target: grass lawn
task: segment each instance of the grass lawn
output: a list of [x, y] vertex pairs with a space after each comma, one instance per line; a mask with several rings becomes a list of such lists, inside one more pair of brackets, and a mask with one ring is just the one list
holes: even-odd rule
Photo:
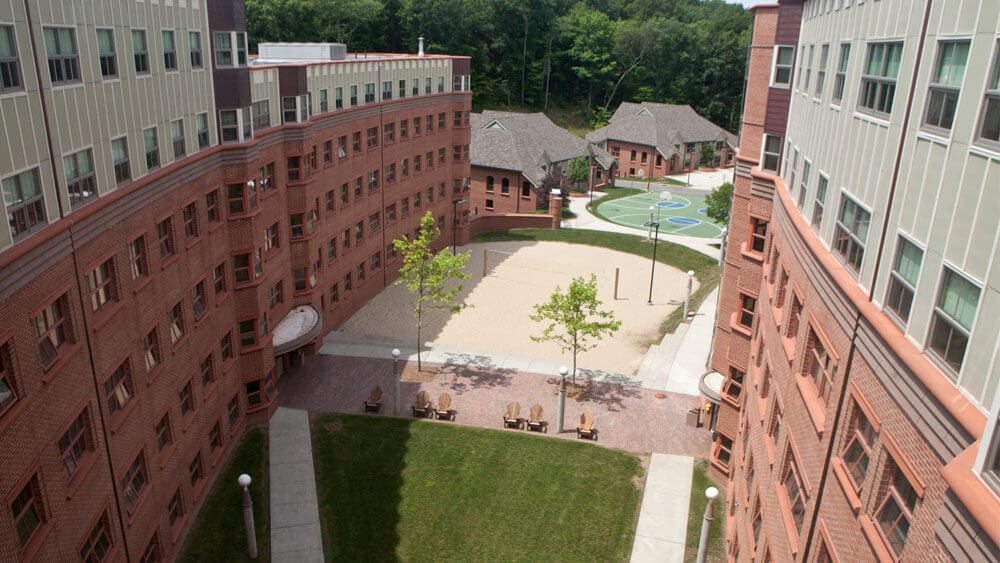
[[260, 430], [251, 430], [245, 436], [233, 454], [231, 463], [215, 482], [190, 534], [187, 547], [179, 557], [179, 561], [254, 561], [246, 557], [246, 542], [242, 506], [242, 490], [237, 483], [238, 475], [248, 473], [252, 479], [250, 490], [253, 500], [258, 552], [258, 561], [270, 561], [269, 494], [269, 469], [266, 434]]
[[[695, 561], [700, 538], [702, 523], [707, 501], [704, 492], [710, 486], [719, 486], [709, 478], [709, 461], [701, 460], [694, 465], [691, 498], [689, 508], [689, 517], [686, 541], [686, 561]], [[725, 493], [720, 489], [720, 495], [716, 499], [713, 505], [713, 522], [707, 554], [707, 561], [726, 561], [723, 540], [723, 531], [725, 527]]]
[[516, 560], [621, 561], [629, 558], [641, 495], [635, 483], [642, 475], [640, 461], [633, 455], [588, 444], [515, 433], [395, 418], [352, 415], [325, 415], [315, 420], [312, 433], [326, 560], [365, 561], [405, 560], [504, 561]]
[[[592, 245], [630, 253], [648, 258], [652, 258], [653, 244], [641, 236], [583, 229], [515, 229], [517, 230], [482, 233], [472, 238], [472, 242], [511, 241], [526, 241], [530, 240], [564, 242]], [[692, 294], [690, 309], [696, 311], [706, 296], [719, 284], [719, 267], [716, 260], [687, 247], [664, 241], [659, 241], [657, 252], [657, 261], [677, 268], [683, 271], [693, 270], [700, 285]], [[674, 332], [683, 320], [683, 307], [679, 306], [660, 324], [660, 336]], [[637, 190], [630, 190], [634, 192], [616, 196], [634, 195]], [[625, 190], [619, 187], [614, 190]]]

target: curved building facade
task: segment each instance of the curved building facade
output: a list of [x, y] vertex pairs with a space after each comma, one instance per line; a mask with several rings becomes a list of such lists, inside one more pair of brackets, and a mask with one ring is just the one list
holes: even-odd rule
[[1000, 102], [1000, 4], [963, 1], [783, 0], [754, 8], [755, 26], [749, 58], [744, 116], [711, 367], [727, 376], [718, 405], [713, 467], [728, 478], [728, 554], [735, 561], [996, 561], [1000, 555], [1000, 470], [998, 421], [1000, 368]]

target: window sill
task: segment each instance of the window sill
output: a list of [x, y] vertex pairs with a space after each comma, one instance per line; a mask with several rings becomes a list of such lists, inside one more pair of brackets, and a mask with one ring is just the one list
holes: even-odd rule
[[180, 421], [180, 427], [182, 433], [186, 433], [190, 428], [195, 418], [197, 408], [193, 407], [187, 413], [182, 415]]
[[837, 457], [832, 459], [832, 469], [849, 504], [856, 515], [858, 514], [862, 506], [860, 498], [847, 472], [847, 470], [841, 458]]
[[152, 277], [147, 274], [134, 281], [133, 285], [132, 290], [133, 295], [136, 295], [152, 281]]
[[[277, 194], [279, 190], [276, 188], [267, 189], [261, 190], [260, 195], [260, 201], [265, 200]], [[258, 204], [258, 208], [260, 207]]]
[[99, 457], [96, 451], [92, 450], [88, 450], [83, 459], [78, 465], [77, 470], [66, 484], [66, 498], [71, 499], [85, 479], [87, 475]]
[[159, 465], [161, 469], [165, 468], [166, 464], [176, 448], [176, 442], [171, 442], [165, 446], [159, 452]]
[[780, 482], [777, 480], [773, 483], [778, 502], [785, 533], [786, 533], [790, 550], [793, 557], [797, 555], [799, 539], [797, 530], [796, 530], [789, 500]]
[[207, 400], [212, 394], [218, 386], [218, 379], [214, 379], [208, 383], [203, 385], [203, 400]]
[[91, 321], [90, 328], [92, 333], [96, 333], [123, 307], [124, 303], [121, 301], [117, 301], [103, 307], [91, 317], [92, 323]]
[[748, 259], [756, 262], [763, 265], [764, 259], [764, 254], [745, 247], [740, 248], [741, 255]]
[[825, 409], [821, 403], [811, 382], [806, 376], [799, 375], [795, 377], [796, 385], [805, 405], [811, 421], [818, 436], [822, 437], [825, 427]]
[[748, 337], [752, 337], [752, 330], [739, 323], [736, 321], [737, 313], [733, 312], [730, 318], [730, 328], [734, 331], [744, 335]]
[[205, 309], [202, 314], [194, 319], [194, 329], [196, 329], [203, 325], [207, 320], [211, 318], [212, 314], [210, 308], [206, 305]]
[[174, 252], [174, 253], [170, 255], [165, 258], [161, 259], [160, 266], [160, 271], [164, 270], [174, 263], [178, 260], [180, 256], [178, 253]]
[[254, 288], [260, 285], [262, 281], [263, 276], [259, 277], [261, 278], [254, 279], [250, 281], [234, 284], [233, 289], [236, 290], [249, 289]]
[[310, 234], [306, 234], [302, 236], [296, 237], [289, 237], [290, 242], [295, 243], [302, 242], [306, 242], [316, 237], [317, 233], [314, 229], [314, 232]]
[[246, 416], [241, 415], [241, 417], [237, 420], [236, 424], [229, 427], [228, 432], [229, 436], [231, 437], [237, 434], [246, 419]]
[[17, 418], [19, 413], [24, 409], [28, 402], [22, 398], [18, 398], [18, 400], [0, 416], [0, 435], [2, 435], [13, 420]]
[[769, 437], [765, 437], [765, 448], [768, 458], [769, 466], [773, 468], [774, 463], [776, 455], [776, 444]]
[[155, 379], [159, 376], [162, 371], [163, 366], [162, 362], [158, 362], [153, 368], [153, 369], [148, 372], [147, 377], [147, 385], [151, 385]]
[[711, 464], [721, 471], [724, 475], [730, 475], [730, 468], [722, 463], [714, 454], [710, 458]]
[[75, 354], [83, 344], [78, 342], [68, 345], [65, 344], [60, 347], [58, 359], [48, 367], [43, 369], [42, 384], [48, 384], [52, 379], [65, 365]]
[[170, 525], [171, 543], [176, 545], [181, 538], [181, 532], [183, 531], [187, 516], [186, 511], [185, 514], [176, 520], [177, 521]]
[[210, 462], [210, 466], [214, 468], [223, 457], [223, 455], [226, 449], [225, 445], [221, 445], [216, 448], [210, 452], [209, 458]]
[[878, 561], [889, 562], [896, 561], [889, 547], [879, 532], [876, 524], [868, 514], [862, 514], [857, 518], [862, 530], [874, 552]]
[[252, 345], [248, 346], [241, 346], [240, 353], [243, 354], [249, 354], [263, 349], [268, 346], [271, 342], [272, 338], [272, 334], [267, 334], [256, 343]]
[[130, 527], [135, 523], [137, 517], [149, 496], [150, 484], [147, 482], [143, 487], [135, 504], [129, 512], [126, 508], [127, 513], [126, 525]]
[[33, 561], [38, 551], [45, 541], [54, 526], [54, 519], [51, 518], [46, 521], [34, 532], [26, 545], [22, 549], [22, 561]]
[[206, 480], [203, 476], [194, 486], [193, 485], [191, 494], [193, 503], [197, 503], [205, 489]]
[[172, 354], [176, 353], [179, 348], [185, 343], [189, 336], [189, 332], [185, 332], [180, 338], [171, 344], [171, 352]]
[[223, 360], [221, 370], [222, 374], [227, 374], [236, 362], [235, 357], [232, 357], [227, 360]]
[[203, 238], [204, 237], [198, 236], [197, 237], [189, 238], [185, 240], [185, 251], [190, 249], [199, 243], [200, 243]]
[[111, 433], [114, 434], [119, 430], [122, 424], [135, 407], [139, 401], [133, 396], [125, 407], [123, 407], [120, 411], [109, 416], [109, 425]]
[[795, 337], [789, 338], [790, 337], [780, 336], [781, 344], [788, 364], [792, 364], [795, 356]]

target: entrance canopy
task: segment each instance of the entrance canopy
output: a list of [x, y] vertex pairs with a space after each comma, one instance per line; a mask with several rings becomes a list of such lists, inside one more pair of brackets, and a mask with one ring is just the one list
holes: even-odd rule
[[713, 403], [719, 404], [721, 397], [721, 392], [722, 386], [725, 380], [725, 376], [717, 371], [713, 370], [702, 375], [699, 381], [699, 389], [706, 398]]
[[273, 353], [277, 356], [296, 349], [310, 342], [320, 333], [322, 326], [320, 312], [311, 305], [303, 305], [291, 309], [272, 331]]

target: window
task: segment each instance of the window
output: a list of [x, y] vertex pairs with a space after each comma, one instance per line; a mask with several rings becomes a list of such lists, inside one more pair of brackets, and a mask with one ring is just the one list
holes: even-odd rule
[[144, 362], [148, 374], [155, 366], [159, 364], [160, 356], [157, 329], [153, 327], [142, 339], [142, 343]]
[[784, 469], [782, 473], [781, 481], [782, 487], [787, 497], [788, 503], [791, 509], [791, 513], [794, 524], [797, 530], [800, 529], [805, 513], [806, 503], [807, 501], [801, 479], [801, 472], [790, 446], [786, 452]]
[[164, 68], [166, 71], [177, 70], [176, 47], [174, 41], [174, 32], [169, 30], [161, 31], [163, 48]]
[[131, 276], [134, 281], [147, 273], [147, 269], [146, 254], [144, 236], [140, 236], [131, 241], [128, 246]]
[[182, 416], [194, 410], [194, 400], [191, 382], [190, 379], [178, 393], [180, 408]]
[[375, 100], [375, 83], [365, 83], [365, 92], [364, 103], [373, 103]]
[[84, 410], [71, 424], [64, 434], [60, 438], [58, 443], [65, 479], [69, 481], [74, 476], [79, 468], [81, 459], [89, 452], [93, 450], [93, 446], [90, 435], [90, 427], [88, 411]]
[[331, 304], [339, 302], [338, 284], [336, 282], [330, 286], [329, 293], [329, 297]]
[[160, 163], [157, 132], [156, 126], [143, 131], [144, 147], [147, 170], [152, 171], [159, 167]]
[[213, 282], [215, 295], [220, 295], [226, 291], [226, 283], [224, 263], [220, 263], [213, 269]]
[[806, 63], [806, 67], [804, 79], [804, 84], [802, 87], [802, 91], [804, 94], [808, 91], [811, 77], [813, 61], [813, 57], [815, 52], [815, 45], [811, 45], [810, 44]]
[[376, 252], [370, 256], [370, 268], [372, 272], [377, 271], [380, 267], [380, 252]]
[[414, 78], [412, 79], [411, 80], [411, 96], [415, 96], [419, 95], [419, 80], [418, 78]]
[[943, 360], [956, 373], [961, 370], [965, 352], [979, 300], [980, 288], [961, 275], [945, 266], [937, 301], [933, 314], [928, 345], [933, 352]]
[[838, 218], [835, 229], [834, 242], [834, 249], [844, 259], [846, 263], [853, 271], [858, 272], [861, 266], [870, 222], [870, 213], [862, 208], [845, 194], [843, 194]]
[[[383, 141], [387, 143], [395, 141], [394, 140], [395, 123], [387, 123], [383, 125]], [[371, 138], [371, 135], [368, 136]], [[372, 146], [371, 144], [368, 146]]]
[[298, 118], [296, 100], [294, 96], [282, 98], [282, 123], [293, 123], [297, 122]]
[[207, 306], [205, 298], [204, 280], [197, 283], [191, 290], [192, 307], [193, 315], [196, 320], [201, 318], [207, 310]]
[[344, 104], [343, 93], [343, 87], [335, 87], [335, 109], [342, 109]]
[[283, 301], [283, 292], [282, 283], [280, 280], [269, 289], [269, 302], [271, 309], [277, 305]]
[[[978, 135], [979, 140], [995, 144], [1000, 142], [1000, 43], [998, 43], [994, 54], [991, 73], [988, 78], [983, 103], [981, 121], [978, 127]], [[0, 61], [2, 60], [2, 54], [0, 54]], [[4, 63], [0, 62], [1, 68]]]
[[883, 497], [877, 512], [877, 520], [887, 542], [898, 557], [905, 547], [913, 511], [916, 507], [919, 496], [895, 461], [891, 456], [887, 462], [883, 478], [884, 484], [880, 489], [883, 493]]
[[230, 184], [226, 186], [229, 216], [231, 217], [253, 211], [257, 206], [257, 195], [255, 182], [250, 181], [245, 183]]
[[214, 360], [213, 355], [211, 352], [200, 362], [200, 369], [203, 385], [207, 387], [213, 382], [215, 381]]
[[216, 421], [210, 429], [209, 434], [211, 452], [214, 452], [223, 446], [223, 440], [222, 438], [220, 422]]
[[161, 451], [167, 446], [173, 442], [172, 430], [169, 413], [169, 412], [163, 415], [156, 425], [155, 430], [157, 438], [158, 449]]
[[741, 325], [747, 328], [752, 328], [754, 316], [755, 313], [756, 299], [746, 294], [740, 294], [740, 310], [738, 320]]
[[278, 188], [274, 181], [275, 173], [275, 162], [271, 162], [261, 167], [259, 172], [260, 182], [260, 188], [263, 193]]
[[889, 309], [895, 313], [904, 324], [908, 321], [909, 316], [921, 265], [923, 251], [918, 247], [901, 236], [899, 236], [896, 254], [889, 281], [886, 303]]
[[111, 144], [113, 165], [115, 174], [116, 185], [121, 186], [129, 182], [131, 178], [130, 171], [128, 150], [126, 137], [122, 137], [117, 139], [112, 140]]
[[362, 262], [357, 265], [357, 277], [359, 284], [365, 280], [365, 264], [366, 263]]
[[446, 129], [446, 113], [441, 111], [438, 115], [438, 121], [437, 126], [440, 131]]
[[7, 215], [13, 240], [16, 241], [46, 224], [46, 216], [39, 182], [38, 169], [36, 168], [3, 180], [3, 198], [7, 208]]
[[395, 173], [396, 167], [395, 163], [389, 163], [385, 168], [385, 179], [386, 183], [390, 183], [395, 181]]
[[818, 227], [821, 223], [822, 220], [828, 186], [828, 178], [821, 174], [819, 175], [818, 187], [814, 204], [811, 224]]
[[437, 92], [442, 94], [445, 90], [445, 83], [444, 76], [439, 76], [438, 79]]
[[893, 100], [903, 44], [899, 43], [881, 43], [869, 44], [866, 63], [862, 74], [859, 103], [859, 107], [870, 110], [874, 113], [886, 116], [891, 113]]
[[145, 30], [131, 30], [134, 62], [134, 67], [137, 74], [148, 74], [150, 71], [148, 53]]
[[271, 125], [269, 109], [269, 100], [266, 99], [252, 102], [251, 107], [252, 124], [254, 132], [269, 128]]
[[314, 234], [314, 218], [315, 213], [312, 209], [307, 212], [301, 213], [294, 213], [289, 216], [290, 222], [290, 226], [291, 238], [296, 239]]
[[817, 76], [814, 94], [815, 98], [821, 98], [825, 79], [826, 70], [829, 54], [829, 44], [822, 44], [817, 70]]
[[79, 64], [79, 58], [75, 38], [75, 31], [71, 28], [65, 28], [47, 27], [43, 29], [50, 79], [53, 85], [66, 84], [80, 81]]
[[[117, 61], [114, 46], [113, 30], [109, 29], [96, 29], [100, 70], [103, 78], [116, 78], [118, 75]], [[0, 38], [0, 45], [2, 45], [2, 36]]]
[[321, 113], [325, 113], [329, 111], [328, 93], [328, 89], [321, 89], [319, 93], [320, 111]]
[[197, 205], [195, 201], [183, 207], [182, 216], [184, 226], [185, 240], [193, 239], [199, 237], [199, 231]]
[[221, 140], [224, 143], [239, 142], [239, 127], [237, 110], [222, 110], [219, 112], [220, 118]]
[[202, 464], [201, 452], [199, 451], [189, 465], [189, 473], [191, 486], [193, 487], [199, 483], [203, 479], [204, 475]]
[[950, 41], [940, 43], [934, 71], [930, 81], [925, 119], [925, 124], [929, 126], [947, 130], [951, 128], [954, 118], [961, 85], [968, 56], [970, 43], [966, 41]]
[[431, 89], [432, 91], [431, 84], [431, 77], [425, 77], [425, 88], [424, 92], [426, 96], [427, 95], [431, 94]]
[[275, 248], [279, 247], [279, 236], [278, 231], [280, 223], [276, 222], [266, 229], [265, 228], [264, 247], [264, 251], [267, 252]]
[[90, 298], [92, 312], [96, 313], [101, 309], [109, 302], [115, 299], [114, 268], [113, 259], [108, 259], [93, 270], [87, 274], [88, 290]]
[[374, 233], [379, 230], [380, 222], [379, 216], [378, 212], [373, 214], [369, 215], [368, 219], [369, 227], [369, 233]]
[[233, 66], [232, 39], [230, 33], [226, 32], [214, 32], [215, 64], [218, 67], [224, 67]]
[[0, 415], [6, 412], [9, 407], [18, 400], [13, 375], [13, 370], [10, 359], [8, 346], [4, 344], [0, 346]]
[[252, 253], [242, 253], [233, 256], [233, 264], [236, 284], [247, 283], [258, 278], [262, 273], [261, 250], [258, 249]]
[[193, 69], [202, 68], [202, 57], [201, 36], [199, 31], [189, 31], [188, 35], [189, 37], [189, 48], [191, 67]]
[[871, 460], [871, 447], [876, 436], [875, 430], [862, 410], [855, 403], [853, 407], [849, 423], [847, 441], [843, 450], [842, 458], [856, 490], [860, 490], [865, 480], [867, 469]]
[[[793, 293], [791, 309], [788, 322], [785, 331], [785, 337], [794, 339], [797, 335], [802, 309], [802, 303], [797, 295]], [[787, 276], [783, 269], [782, 274], [785, 275], [787, 281]]]
[[434, 117], [433, 114], [427, 114], [425, 121], [425, 132], [429, 133], [433, 131], [434, 127], [433, 126], [433, 121]]
[[343, 282], [344, 287], [344, 291], [347, 292], [352, 290], [352, 274], [349, 272], [345, 274]]
[[257, 344], [257, 319], [249, 319], [238, 322], [238, 329], [240, 337], [240, 343], [241, 347], [250, 347]]
[[750, 220], [751, 226], [750, 247], [753, 252], [763, 253], [765, 249], [768, 222], [764, 220], [753, 217]]
[[157, 224], [157, 237], [159, 245], [160, 257], [165, 258], [174, 254], [175, 252], [172, 229], [172, 222], [170, 218], [167, 218]]
[[92, 159], [92, 152], [90, 148], [70, 155], [64, 158], [64, 170], [71, 207], [75, 209], [97, 197], [96, 179]]
[[13, 27], [10, 25], [0, 25], [0, 93], [5, 93], [13, 91], [22, 90], [23, 86]]
[[231, 430], [236, 427], [241, 417], [241, 415], [238, 395], [234, 395], [229, 402], [227, 407], [229, 424]]
[[392, 99], [392, 81], [383, 81], [382, 86], [382, 95], [381, 99], [384, 101]]
[[358, 89], [357, 85], [350, 85], [350, 104], [352, 107], [358, 105]]
[[723, 391], [728, 397], [738, 403], [739, 403], [745, 374], [746, 373], [734, 367], [730, 367], [730, 373], [725, 383]]
[[714, 449], [713, 456], [726, 467], [729, 467], [732, 454], [733, 440], [730, 438], [720, 433], [718, 434]]
[[376, 147], [378, 144], [378, 136], [376, 127], [371, 127], [366, 130], [366, 147], [370, 149]]
[[31, 478], [29, 482], [14, 499], [11, 504], [11, 511], [19, 541], [22, 546], [26, 545], [38, 528], [45, 522], [46, 518], [41, 502], [36, 475]]
[[197, 133], [199, 148], [200, 149], [207, 147], [210, 142], [208, 126], [208, 113], [201, 113], [196, 115], [197, 127], [198, 133]]
[[104, 560], [108, 554], [111, 548], [111, 540], [108, 531], [107, 515], [105, 512], [95, 524], [79, 552], [81, 560], [87, 563], [96, 563]]
[[781, 137], [765, 134], [763, 146], [763, 157], [761, 166], [762, 170], [766, 170], [776, 173], [779, 167], [781, 148]]
[[804, 363], [804, 373], [814, 382], [817, 393], [825, 406], [831, 394], [836, 367], [814, 329], [811, 326]]
[[780, 405], [776, 402], [774, 402], [771, 417], [768, 425], [767, 436], [773, 446], [777, 442], [779, 430], [781, 426], [783, 415]]
[[223, 362], [230, 361], [233, 357], [233, 341], [231, 332], [226, 332], [220, 340], [220, 354]]
[[183, 504], [180, 487], [178, 487], [168, 503], [168, 516], [171, 527], [184, 517]]
[[48, 305], [33, 318], [33, 324], [38, 343], [38, 347], [41, 360], [45, 369], [51, 367], [59, 357], [62, 346], [67, 342], [67, 338], [64, 311], [66, 304], [66, 295], [63, 295]]
[[134, 394], [134, 389], [128, 367], [126, 363], [122, 363], [115, 370], [104, 382], [105, 399], [109, 410], [109, 414], [113, 415], [123, 409], [129, 402]]
[[849, 60], [851, 45], [850, 43], [841, 43], [837, 70], [836, 72], [832, 95], [832, 101], [839, 105], [843, 96], [847, 68]]
[[168, 312], [168, 318], [169, 332], [171, 344], [176, 344], [184, 334], [184, 319], [183, 314], [182, 301], [178, 301]]

